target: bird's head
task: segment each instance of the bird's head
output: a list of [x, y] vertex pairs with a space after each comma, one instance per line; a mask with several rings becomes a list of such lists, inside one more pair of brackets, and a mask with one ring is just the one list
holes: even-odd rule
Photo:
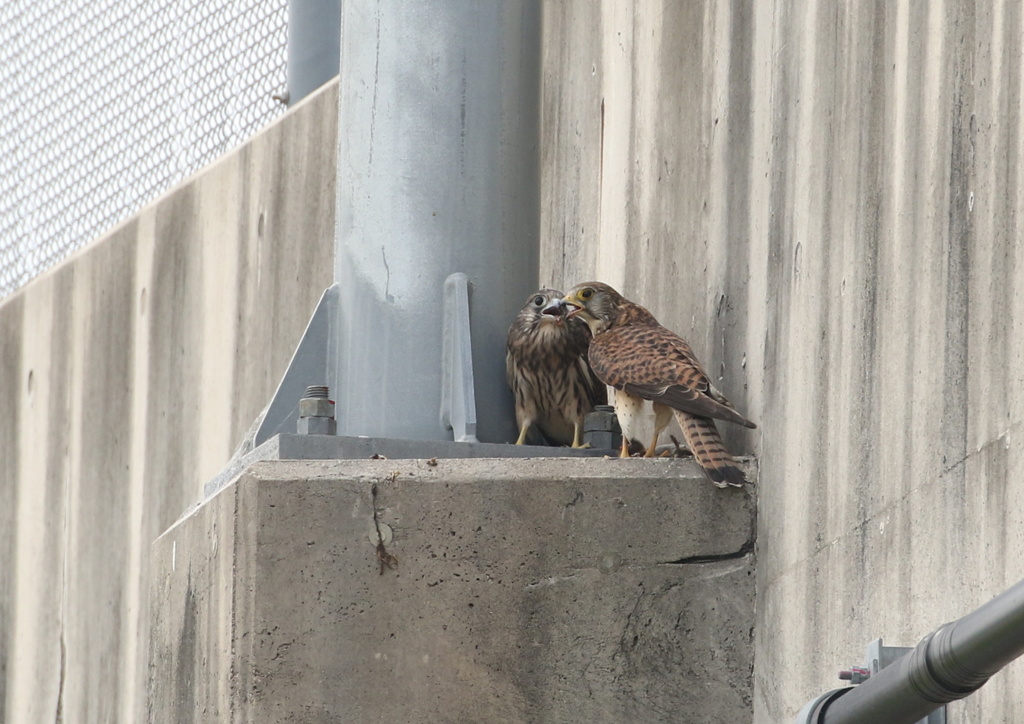
[[595, 335], [607, 328], [614, 320], [618, 314], [620, 303], [623, 299], [617, 291], [608, 285], [598, 282], [585, 282], [570, 289], [561, 300], [562, 305], [566, 307], [568, 318], [579, 318], [586, 322]]
[[532, 294], [518, 315], [521, 320], [531, 325], [544, 324], [559, 324], [564, 323], [567, 317], [567, 309], [560, 303], [563, 292], [553, 289], [544, 288], [537, 291]]

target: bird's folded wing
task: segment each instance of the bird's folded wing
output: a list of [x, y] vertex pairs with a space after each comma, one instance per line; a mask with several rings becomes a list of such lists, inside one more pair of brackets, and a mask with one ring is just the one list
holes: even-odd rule
[[679, 410], [693, 414], [734, 423], [750, 428], [756, 428], [755, 424], [745, 418], [730, 406], [720, 403], [709, 396], [692, 388], [680, 385], [649, 384], [630, 382], [623, 385], [624, 391], [646, 399], [658, 402]]

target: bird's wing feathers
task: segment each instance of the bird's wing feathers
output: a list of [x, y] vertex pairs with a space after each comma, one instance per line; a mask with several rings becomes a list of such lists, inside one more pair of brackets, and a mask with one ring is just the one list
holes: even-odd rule
[[753, 428], [754, 424], [746, 419], [732, 408], [717, 401], [711, 397], [694, 389], [680, 385], [655, 385], [628, 383], [623, 386], [626, 391], [645, 399], [652, 400], [679, 410], [706, 417], [718, 419]]
[[607, 391], [605, 386], [596, 375], [588, 359], [588, 349], [591, 343], [591, 334], [585, 325], [581, 323], [570, 326], [573, 343], [577, 356], [576, 362], [580, 372], [580, 377], [585, 384], [587, 396], [591, 406], [607, 404]]
[[648, 400], [653, 400], [684, 412], [731, 422], [752, 428], [757, 427], [737, 412], [728, 401], [712, 386], [708, 377], [685, 340], [669, 330], [656, 324], [629, 324], [612, 328], [597, 336], [591, 345], [589, 355], [591, 364], [597, 376], [607, 384]]

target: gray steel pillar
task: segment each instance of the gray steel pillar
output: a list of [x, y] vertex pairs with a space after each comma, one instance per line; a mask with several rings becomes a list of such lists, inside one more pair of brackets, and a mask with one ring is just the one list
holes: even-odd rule
[[288, 103], [292, 105], [339, 74], [339, 52], [341, 0], [289, 0], [288, 16], [287, 71]]
[[510, 441], [516, 436], [511, 401], [505, 382], [504, 343], [508, 325], [537, 281], [539, 214], [539, 139], [540, 3], [535, 0], [437, 0], [427, 3], [411, 0], [345, 0], [342, 12], [335, 278], [340, 294], [334, 395], [340, 434], [412, 439], [452, 439], [441, 417], [443, 306], [445, 280], [455, 272], [467, 274], [478, 438], [482, 441]]

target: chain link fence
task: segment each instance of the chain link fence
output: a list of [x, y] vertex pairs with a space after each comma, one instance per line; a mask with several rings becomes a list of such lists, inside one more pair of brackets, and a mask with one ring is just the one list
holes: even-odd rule
[[0, 5], [0, 87], [3, 97], [0, 115], [0, 298], [7, 295], [81, 246], [137, 211], [159, 194], [241, 142], [286, 109], [271, 96], [285, 93], [286, 81], [287, 0], [137, 0], [1, 0]]

